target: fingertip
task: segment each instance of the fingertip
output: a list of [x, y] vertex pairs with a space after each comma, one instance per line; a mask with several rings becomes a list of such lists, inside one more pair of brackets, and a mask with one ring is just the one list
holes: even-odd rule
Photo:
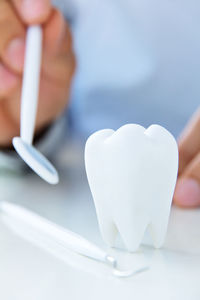
[[192, 208], [199, 207], [200, 205], [200, 184], [195, 180], [191, 178], [182, 178], [178, 180], [175, 191], [174, 196], [174, 203], [178, 206], [184, 208]]
[[42, 24], [46, 22], [50, 14], [51, 10], [51, 4], [49, 0], [24, 0], [18, 1], [20, 0], [14, 0], [14, 2], [19, 13], [22, 18], [27, 25], [40, 24]]

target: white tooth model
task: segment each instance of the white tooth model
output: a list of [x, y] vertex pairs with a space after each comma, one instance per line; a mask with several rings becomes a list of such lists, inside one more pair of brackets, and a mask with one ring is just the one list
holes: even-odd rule
[[132, 252], [137, 250], [143, 239], [145, 231], [149, 227], [151, 234], [154, 247], [158, 248], [162, 246], [164, 242], [167, 229], [171, 205], [177, 177], [178, 167], [178, 149], [176, 141], [172, 135], [164, 128], [158, 125], [153, 125], [146, 129], [139, 125], [133, 124], [129, 124], [120, 128], [116, 131], [109, 129], [101, 130], [91, 135], [86, 143], [85, 154], [85, 161], [88, 180], [95, 204], [98, 219], [101, 233], [104, 240], [109, 246], [114, 247], [117, 233], [119, 232], [126, 248]]

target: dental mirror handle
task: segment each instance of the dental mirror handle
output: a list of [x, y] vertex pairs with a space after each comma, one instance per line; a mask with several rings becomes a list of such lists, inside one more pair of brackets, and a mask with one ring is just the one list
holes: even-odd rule
[[37, 111], [37, 107], [39, 91], [40, 73], [41, 64], [42, 42], [42, 28], [38, 25], [34, 25], [27, 28], [26, 45], [24, 71], [22, 88], [21, 105], [21, 116], [20, 133], [22, 140], [29, 144], [32, 144], [34, 133], [35, 127], [35, 123]]

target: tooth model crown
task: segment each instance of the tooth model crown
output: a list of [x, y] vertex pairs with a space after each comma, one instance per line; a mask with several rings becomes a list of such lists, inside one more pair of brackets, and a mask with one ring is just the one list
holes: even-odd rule
[[110, 129], [101, 130], [91, 135], [86, 143], [85, 152], [85, 157], [86, 171], [90, 187], [95, 204], [98, 219], [101, 233], [104, 240], [109, 246], [114, 247], [117, 233], [119, 232], [126, 248], [130, 251], [136, 251], [143, 239], [144, 233], [149, 226], [154, 246], [158, 248], [163, 245], [165, 238], [173, 195], [177, 177], [178, 165], [178, 149], [177, 144], [173, 136], [165, 129], [158, 125], [153, 125], [146, 129], [140, 125], [132, 124], [127, 124], [115, 131]]

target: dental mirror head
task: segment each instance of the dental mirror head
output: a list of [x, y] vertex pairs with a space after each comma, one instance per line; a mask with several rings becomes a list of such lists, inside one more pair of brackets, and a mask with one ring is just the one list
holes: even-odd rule
[[32, 25], [27, 30], [26, 44], [25, 59], [23, 81], [22, 87], [21, 106], [20, 134], [20, 137], [15, 137], [13, 140], [13, 145], [15, 149], [20, 156], [29, 166], [36, 173], [50, 184], [54, 184], [58, 183], [59, 179], [58, 173], [52, 164], [37, 150], [36, 150], [32, 144], [33, 140], [37, 110], [38, 98], [39, 93], [40, 73], [41, 66], [42, 44], [42, 31], [41, 27], [37, 25]]
[[16, 151], [19, 155], [31, 169], [47, 182], [51, 184], [57, 184], [59, 180], [58, 174], [56, 170], [52, 164], [34, 147], [31, 145], [25, 142], [19, 137], [15, 137], [13, 140], [13, 145]]

